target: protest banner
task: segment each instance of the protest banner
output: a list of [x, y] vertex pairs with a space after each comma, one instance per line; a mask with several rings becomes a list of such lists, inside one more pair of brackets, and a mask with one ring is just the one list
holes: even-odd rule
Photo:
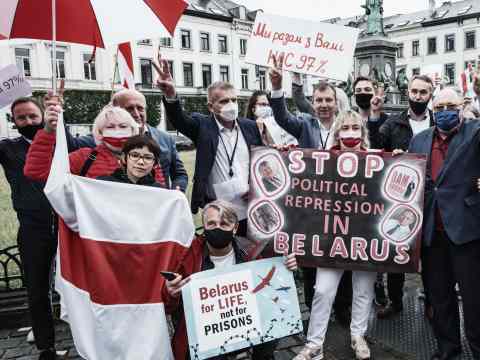
[[272, 148], [254, 147], [251, 152], [250, 193], [248, 211], [248, 237], [252, 242], [249, 249], [252, 254], [258, 253], [268, 244], [276, 253], [296, 253], [299, 264], [315, 267], [319, 266], [357, 270], [385, 272], [416, 272], [418, 268], [423, 207], [423, 194], [426, 160], [425, 155], [405, 154], [394, 157], [390, 153], [325, 151], [309, 149], [297, 149], [287, 152], [280, 152]]
[[32, 91], [29, 83], [24, 78], [24, 77], [16, 66], [12, 64], [0, 70], [0, 109], [10, 104], [18, 98], [30, 95]]
[[283, 69], [332, 79], [346, 81], [353, 66], [354, 51], [356, 46], [359, 30], [354, 28], [326, 23], [302, 20], [258, 12], [250, 39], [245, 62], [268, 67], [273, 66], [273, 58], [283, 59]]
[[264, 125], [266, 129], [265, 130], [266, 136], [271, 139], [272, 143], [276, 145], [298, 145], [298, 142], [295, 137], [290, 134], [278, 125], [273, 116], [271, 116], [266, 118], [262, 119]]
[[292, 272], [285, 267], [282, 256], [235, 265], [226, 269], [209, 270], [193, 274], [189, 283], [182, 288], [182, 297], [185, 313], [191, 359], [203, 359], [227, 353], [294, 334], [302, 331], [302, 322], [296, 288]]

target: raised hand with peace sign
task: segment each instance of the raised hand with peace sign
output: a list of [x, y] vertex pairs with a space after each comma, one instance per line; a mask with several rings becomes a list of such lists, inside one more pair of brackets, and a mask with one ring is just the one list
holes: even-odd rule
[[157, 87], [161, 90], [167, 98], [175, 98], [176, 96], [175, 84], [172, 76], [169, 69], [168, 61], [162, 58], [160, 52], [158, 55], [158, 64], [155, 62], [152, 63], [159, 76], [156, 82]]
[[282, 88], [283, 75], [282, 74], [282, 68], [284, 60], [284, 56], [283, 54], [278, 57], [277, 61], [277, 57], [272, 55], [273, 57], [273, 64], [274, 64], [272, 68], [270, 68], [269, 75], [272, 86], [272, 90], [276, 91], [277, 90], [281, 90]]

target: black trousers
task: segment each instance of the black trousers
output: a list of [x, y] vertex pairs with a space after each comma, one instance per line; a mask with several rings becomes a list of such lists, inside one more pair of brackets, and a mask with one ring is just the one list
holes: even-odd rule
[[[403, 296], [404, 292], [403, 291], [405, 279], [405, 273], [387, 273], [387, 282], [388, 296], [391, 302], [393, 307], [397, 309], [403, 309]], [[381, 278], [383, 286], [383, 273]]]
[[445, 232], [437, 232], [432, 246], [422, 249], [422, 261], [426, 288], [434, 313], [432, 324], [439, 350], [448, 353], [461, 349], [460, 334], [460, 320], [457, 296], [455, 292], [455, 284], [458, 282], [462, 299], [466, 337], [467, 337], [475, 359], [480, 360], [480, 303], [479, 299], [480, 293], [479, 287], [480, 271], [480, 240], [461, 245], [456, 245], [452, 243]]
[[28, 301], [32, 327], [35, 338], [35, 342], [38, 349], [46, 349], [54, 347], [54, 325], [51, 302], [51, 278], [54, 260], [57, 247], [57, 231], [54, 217], [47, 214], [19, 214], [18, 217], [20, 225], [17, 238], [28, 295]]

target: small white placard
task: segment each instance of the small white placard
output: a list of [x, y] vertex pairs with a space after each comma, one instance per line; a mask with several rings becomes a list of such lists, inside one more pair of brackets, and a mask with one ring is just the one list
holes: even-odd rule
[[13, 102], [17, 99], [24, 96], [29, 96], [32, 92], [31, 86], [25, 79], [19, 70], [16, 66], [12, 64], [4, 68], [0, 69], [0, 109], [7, 106]]

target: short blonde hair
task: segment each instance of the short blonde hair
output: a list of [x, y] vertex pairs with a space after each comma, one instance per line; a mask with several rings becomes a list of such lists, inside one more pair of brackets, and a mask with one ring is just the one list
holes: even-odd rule
[[95, 119], [92, 132], [96, 143], [98, 145], [103, 143], [102, 138], [102, 133], [108, 122], [113, 118], [117, 118], [123, 120], [125, 120], [132, 129], [132, 136], [139, 134], [139, 126], [132, 117], [127, 111], [119, 107], [115, 107], [111, 105], [106, 105], [100, 112]]
[[367, 126], [366, 123], [360, 115], [356, 112], [352, 110], [346, 110], [348, 111], [340, 112], [337, 116], [334, 122], [333, 127], [333, 142], [332, 146], [339, 146], [340, 144], [339, 134], [343, 125], [346, 120], [352, 119], [357, 121], [361, 125], [362, 141], [361, 147], [365, 149], [370, 148], [370, 144]]
[[231, 203], [224, 200], [216, 200], [209, 203], [203, 208], [202, 220], [205, 225], [205, 215], [207, 210], [211, 208], [216, 209], [220, 214], [220, 218], [230, 224], [234, 225], [238, 224], [238, 217]]

